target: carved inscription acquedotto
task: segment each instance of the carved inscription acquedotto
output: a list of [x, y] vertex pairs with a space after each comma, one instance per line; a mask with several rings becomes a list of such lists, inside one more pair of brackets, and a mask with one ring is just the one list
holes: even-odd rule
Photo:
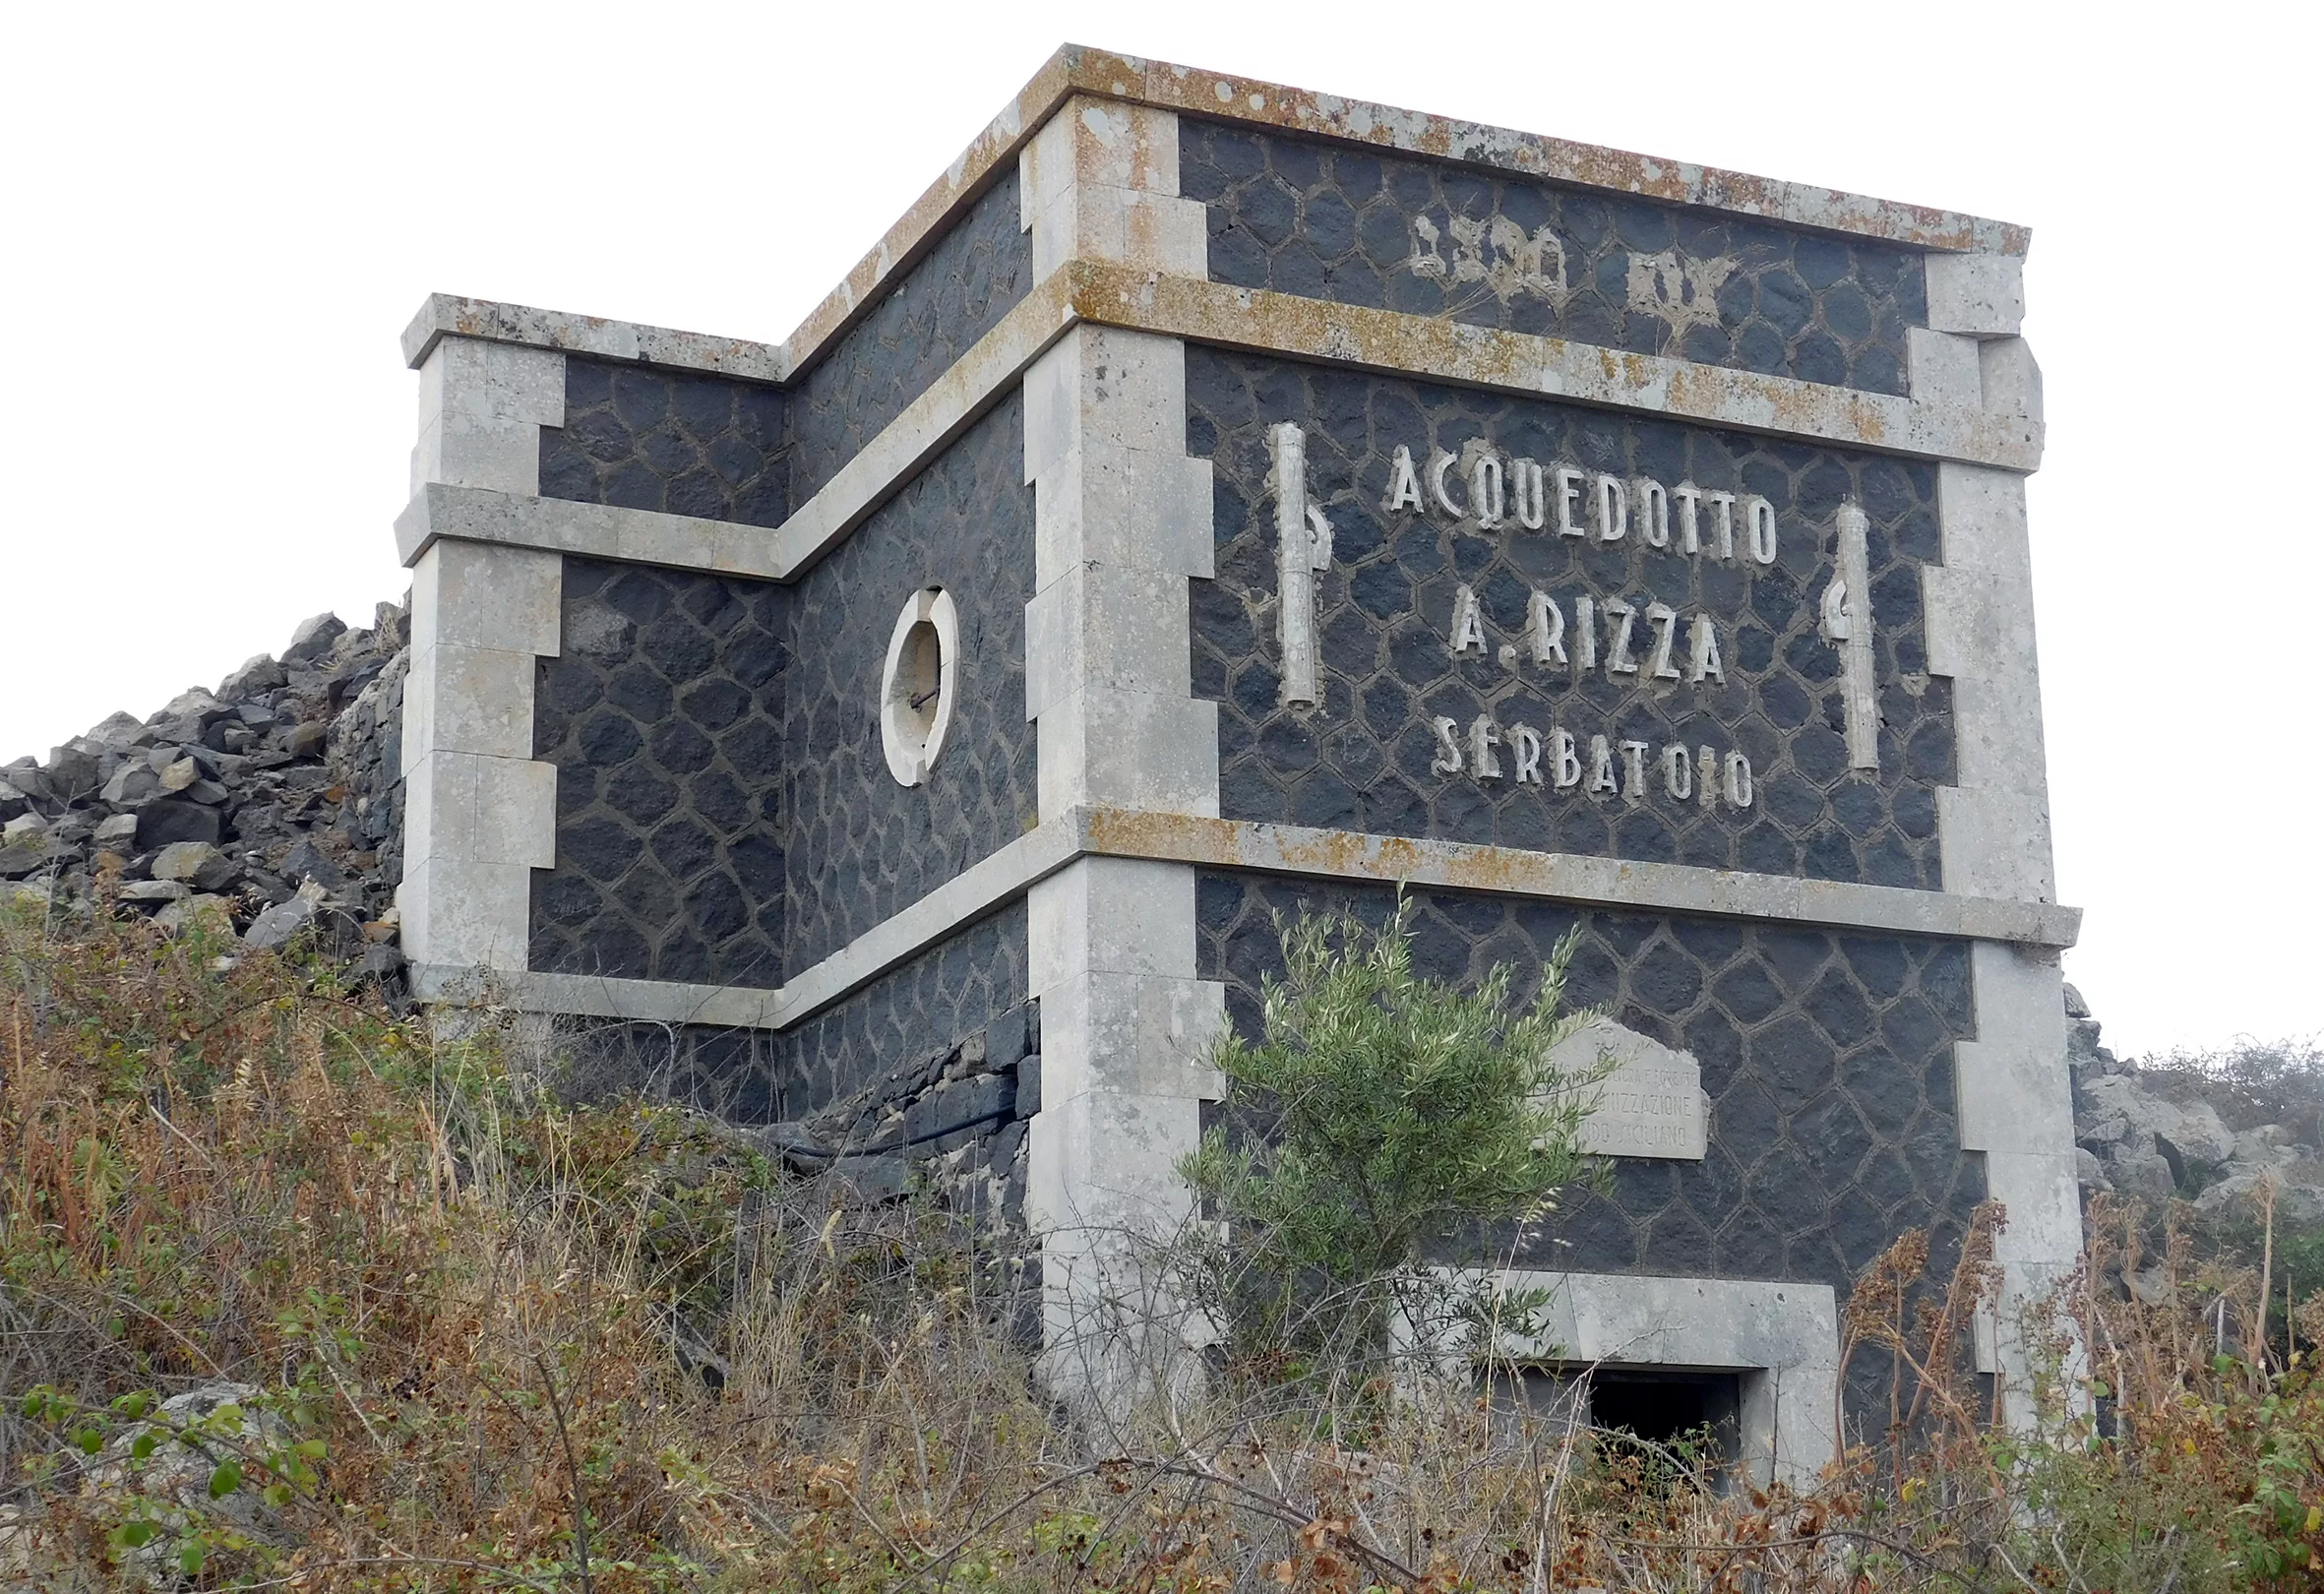
[[[1779, 554], [1778, 511], [1766, 497], [1586, 469], [1572, 463], [1505, 457], [1476, 439], [1457, 456], [1436, 448], [1423, 467], [1408, 445], [1394, 448], [1383, 514], [1447, 515], [1468, 534], [1551, 534], [1609, 550], [1632, 539], [1672, 557], [1772, 566]], [[1489, 711], [1468, 722], [1435, 716], [1429, 773], [1636, 803], [1649, 797], [1748, 810], [1756, 800], [1753, 769], [1742, 750], [1618, 739], [1604, 732], [1498, 721]], [[1622, 594], [1530, 592], [1523, 630], [1495, 646], [1476, 591], [1461, 582], [1444, 628], [1450, 654], [1498, 658], [1503, 668], [1623, 678], [1660, 692], [1727, 685], [1726, 653], [1716, 616]], [[1284, 703], [1310, 707], [1319, 701], [1315, 576], [1332, 562], [1332, 527], [1307, 490], [1304, 431], [1285, 422], [1268, 429], [1279, 548], [1278, 629]], [[1877, 717], [1865, 571], [1865, 517], [1849, 501], [1837, 512], [1835, 573], [1821, 596], [1820, 635], [1840, 652], [1851, 766], [1877, 768]]]

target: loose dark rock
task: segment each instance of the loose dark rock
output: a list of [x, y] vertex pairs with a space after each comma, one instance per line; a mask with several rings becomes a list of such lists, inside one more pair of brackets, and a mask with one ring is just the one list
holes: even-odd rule
[[156, 798], [140, 809], [139, 842], [141, 846], [158, 847], [179, 841], [200, 841], [215, 843], [223, 831], [217, 809], [180, 798]]

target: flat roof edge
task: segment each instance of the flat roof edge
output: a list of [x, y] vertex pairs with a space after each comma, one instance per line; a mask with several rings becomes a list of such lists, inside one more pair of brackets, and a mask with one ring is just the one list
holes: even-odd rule
[[443, 335], [477, 337], [769, 382], [786, 382], [820, 356], [875, 303], [890, 280], [919, 260], [1067, 96], [1082, 93], [1498, 170], [1519, 175], [1948, 253], [2027, 254], [2032, 231], [2015, 223], [1502, 128], [1066, 43], [1062, 45], [779, 345], [439, 294], [432, 295], [403, 337], [404, 357], [415, 368]]
[[1083, 93], [1492, 168], [1533, 177], [1945, 252], [2027, 254], [2032, 230], [2020, 224], [1460, 120], [1068, 43], [1060, 48], [783, 342], [787, 372], [805, 369], [875, 301], [887, 279], [918, 261], [959, 210], [982, 193], [998, 169], [1070, 93]]
[[789, 374], [781, 348], [761, 342], [458, 295], [430, 293], [400, 337], [405, 364], [416, 370], [446, 336], [520, 344], [620, 361], [718, 374], [751, 381], [780, 383]]

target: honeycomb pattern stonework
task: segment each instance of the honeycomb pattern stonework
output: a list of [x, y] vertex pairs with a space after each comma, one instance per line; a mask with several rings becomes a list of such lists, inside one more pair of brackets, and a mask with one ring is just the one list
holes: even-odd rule
[[[1013, 395], [974, 426], [799, 582], [793, 591], [794, 638], [785, 710], [788, 883], [788, 968], [802, 971], [1030, 828], [1037, 818], [1036, 744], [1023, 691], [1024, 615], [1033, 580], [1033, 490], [1022, 482], [1022, 404]], [[933, 584], [953, 595], [959, 618], [958, 688], [944, 751], [923, 785], [901, 787], [887, 771], [878, 724], [883, 665], [897, 615], [913, 592]]]
[[[1193, 691], [1220, 702], [1221, 799], [1226, 817], [1933, 889], [1942, 887], [1934, 789], [1954, 779], [1950, 682], [1926, 674], [1920, 570], [1940, 557], [1932, 466], [1676, 423], [1191, 347], [1188, 354], [1189, 453], [1215, 462], [1216, 580], [1193, 583]], [[1771, 566], [1647, 547], [1635, 532], [1616, 543], [1506, 526], [1488, 533], [1438, 511], [1385, 510], [1398, 446], [1422, 462], [1483, 439], [1500, 456], [1766, 497], [1776, 511], [1777, 558]], [[1333, 560], [1317, 578], [1321, 704], [1313, 707], [1280, 705], [1277, 563], [1267, 428], [1280, 421], [1305, 429], [1308, 492], [1334, 526]], [[1567, 727], [1585, 751], [1591, 734], [1648, 744], [1642, 796], [1515, 783], [1502, 748], [1503, 778], [1436, 772], [1437, 715], [1469, 728], [1481, 714], [1499, 726]], [[1820, 598], [1835, 570], [1835, 511], [1845, 497], [1866, 511], [1879, 726], [1877, 771], [1849, 768], [1839, 649], [1819, 634]], [[1707, 615], [1723, 655], [1725, 684], [1612, 674], [1610, 598], [1676, 610], [1681, 661], [1692, 615]], [[1658, 758], [1670, 746], [1742, 752], [1751, 765], [1750, 806], [1669, 796]], [[1577, 631], [1580, 594], [1598, 604], [1598, 669], [1534, 664], [1524, 643], [1532, 589], [1551, 594]], [[1453, 653], [1455, 609], [1464, 584], [1476, 594], [1485, 645]], [[1641, 620], [1635, 655], [1649, 651]]]
[[562, 655], [538, 661], [534, 756], [558, 766], [557, 866], [532, 876], [530, 967], [543, 971], [769, 987], [782, 983], [784, 859], [780, 800], [784, 765], [783, 687], [790, 601], [774, 584], [569, 557], [563, 573]]
[[784, 394], [769, 386], [567, 356], [565, 427], [541, 430], [540, 478], [542, 496], [770, 526], [787, 517]]
[[1021, 897], [990, 916], [965, 927], [829, 1008], [783, 1033], [781, 1103], [787, 1117], [815, 1112], [878, 1082], [903, 1064], [956, 1044], [1027, 1001], [1027, 908]]
[[1335, 145], [1276, 132], [1188, 118], [1181, 126], [1181, 192], [1209, 206], [1209, 276], [1222, 282], [1373, 308], [1381, 308], [1892, 395], [1906, 394], [1906, 329], [1926, 324], [1924, 271], [1917, 252], [1869, 240], [1799, 230], [1735, 215]]
[[919, 263], [907, 270], [866, 317], [851, 329], [792, 388], [792, 501], [802, 505], [871, 439], [1000, 321], [1031, 288], [1030, 240], [1020, 229], [1017, 176], [1013, 161]]
[[[1582, 938], [1567, 978], [1567, 1009], [1601, 1008], [1618, 1022], [1696, 1057], [1709, 1103], [1709, 1153], [1702, 1161], [1613, 1158], [1605, 1193], [1577, 1195], [1517, 1252], [1524, 1265], [1562, 1270], [1821, 1282], [1845, 1296], [1855, 1276], [1906, 1228], [1931, 1229], [1940, 1277], [1971, 1210], [1985, 1196], [1983, 1156], [1959, 1149], [1954, 1091], [1954, 1042], [1974, 1035], [1968, 951], [1965, 944], [1566, 907], [1555, 904], [1412, 891], [1415, 966], [1424, 976], [1473, 984], [1505, 963], [1518, 1001], [1530, 1001], [1552, 949], [1579, 921]], [[1376, 925], [1393, 908], [1389, 888], [1310, 886], [1255, 875], [1206, 874], [1197, 885], [1200, 975], [1227, 982], [1229, 1014], [1241, 1034], [1255, 1035], [1260, 978], [1282, 968], [1275, 915], [1347, 908]]]
[[[860, 1095], [890, 1099], [913, 1066], [955, 1049], [971, 1037], [1010, 1030], [1021, 1034], [1034, 1021], [1026, 993], [1027, 912], [1022, 899], [948, 937], [790, 1030], [566, 1019], [567, 1055], [575, 1069], [567, 1088], [584, 1098], [618, 1090], [641, 1090], [739, 1123], [764, 1124], [821, 1115]], [[887, 1151], [894, 1145], [868, 1135], [841, 1147], [853, 1151]]]

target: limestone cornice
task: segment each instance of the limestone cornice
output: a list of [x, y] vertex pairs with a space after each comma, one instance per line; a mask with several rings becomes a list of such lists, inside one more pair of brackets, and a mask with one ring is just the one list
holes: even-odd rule
[[770, 529], [762, 526], [492, 489], [423, 482], [395, 522], [399, 558], [409, 567], [439, 538], [535, 548], [563, 554], [691, 569], [764, 580], [783, 576], [772, 560]]
[[714, 373], [745, 380], [779, 383], [789, 374], [782, 346], [453, 294], [430, 293], [403, 332], [400, 342], [406, 365], [417, 370], [444, 337], [457, 337], [544, 348], [609, 360]]
[[1447, 889], [1553, 899], [1585, 905], [1775, 920], [1839, 929], [2004, 942], [2045, 949], [2069, 948], [2078, 936], [2080, 909], [2044, 902], [2008, 901], [1909, 889], [1212, 818], [1104, 809], [1076, 811], [1082, 845], [1090, 853], [1325, 878], [1370, 880]]

